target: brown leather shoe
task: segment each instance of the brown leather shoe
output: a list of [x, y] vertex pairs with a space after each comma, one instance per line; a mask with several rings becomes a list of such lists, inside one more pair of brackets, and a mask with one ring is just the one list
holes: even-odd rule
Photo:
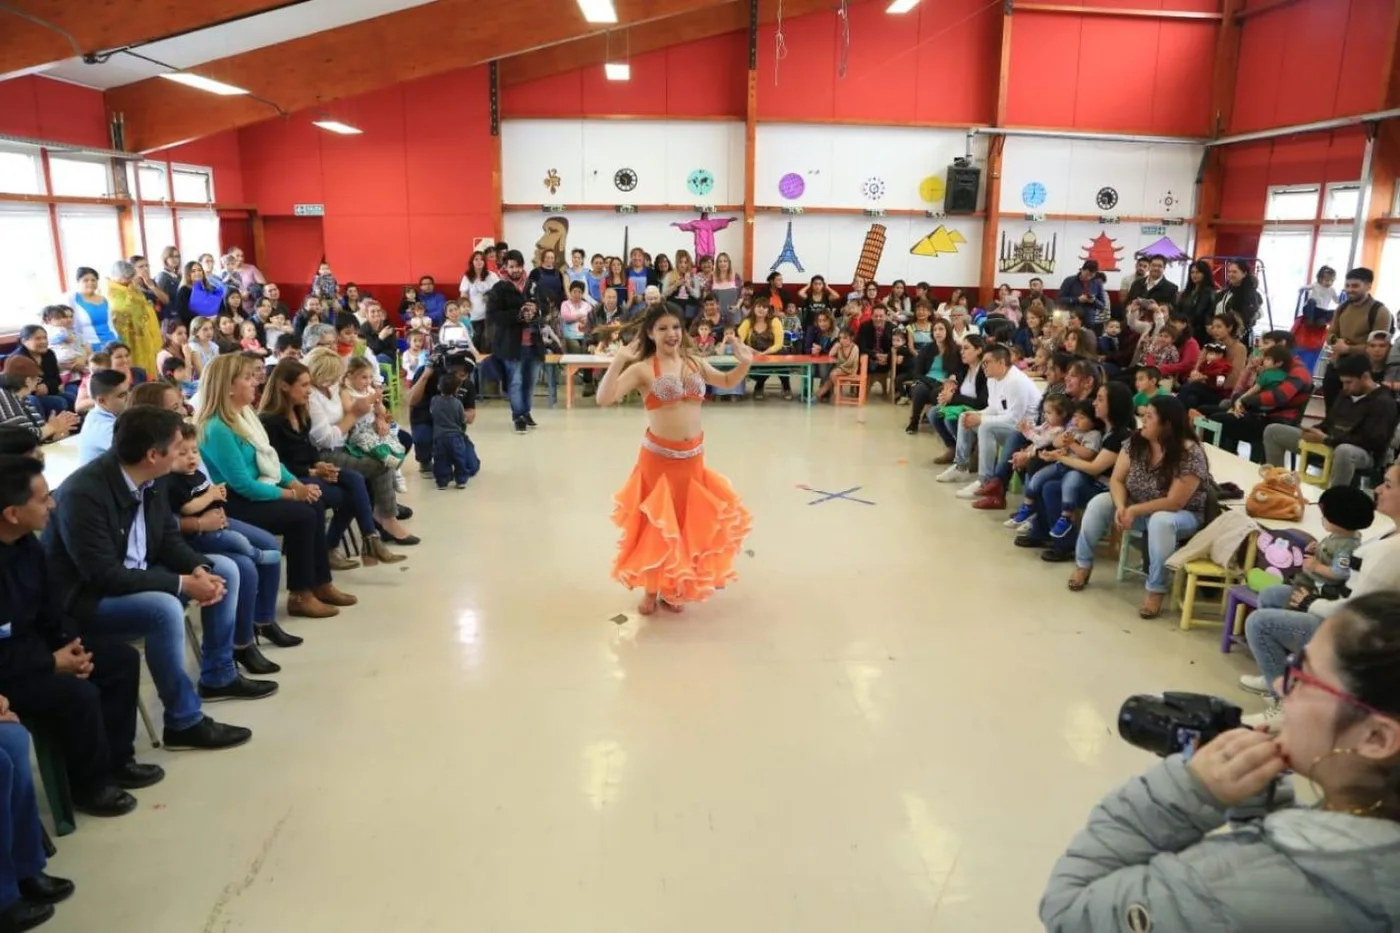
[[948, 449], [942, 454], [935, 458], [932, 462], [936, 465], [944, 465], [951, 464], [954, 459], [954, 452], [952, 449]]
[[327, 605], [309, 591], [289, 593], [287, 604], [288, 616], [310, 618], [327, 618], [339, 615], [339, 610], [333, 606]]
[[316, 588], [313, 592], [314, 597], [322, 602], [332, 606], [345, 607], [356, 605], [358, 601], [357, 597], [339, 591], [333, 584], [329, 583]]
[[374, 566], [380, 563], [396, 563], [407, 559], [408, 555], [397, 554], [389, 549], [380, 536], [376, 535], [365, 538], [363, 547], [362, 556], [365, 566]]
[[330, 550], [328, 556], [328, 564], [332, 571], [346, 571], [358, 568], [360, 566], [360, 562], [346, 556], [337, 548]]

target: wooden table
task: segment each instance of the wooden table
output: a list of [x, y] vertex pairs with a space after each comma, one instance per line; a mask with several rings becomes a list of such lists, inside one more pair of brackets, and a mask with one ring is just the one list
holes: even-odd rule
[[[795, 376], [803, 382], [806, 401], [809, 406], [814, 403], [815, 373], [816, 366], [832, 364], [829, 356], [795, 355], [756, 355], [749, 371], [756, 374]], [[605, 370], [614, 362], [612, 357], [583, 354], [552, 354], [545, 357], [545, 363], [563, 365], [565, 372], [565, 397], [566, 409], [572, 407], [574, 395], [574, 377], [581, 370]], [[721, 370], [732, 369], [739, 362], [732, 356], [717, 355], [703, 358], [715, 368]]]

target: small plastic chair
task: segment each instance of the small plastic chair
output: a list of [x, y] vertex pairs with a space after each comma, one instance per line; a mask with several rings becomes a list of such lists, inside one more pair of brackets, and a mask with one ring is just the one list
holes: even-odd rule
[[37, 728], [31, 723], [28, 727], [32, 740], [40, 778], [48, 803], [56, 834], [60, 836], [71, 834], [76, 828], [75, 811], [66, 769], [66, 761], [56, 736], [47, 728]]
[[1181, 607], [1180, 628], [1187, 631], [1194, 624], [1210, 621], [1195, 618], [1196, 600], [1199, 587], [1204, 587], [1209, 590], [1219, 590], [1219, 597], [1208, 601], [1219, 609], [1228, 629], [1228, 618], [1225, 605], [1228, 590], [1243, 580], [1242, 572], [1228, 569], [1208, 559], [1201, 559], [1187, 562], [1176, 574], [1174, 585], [1174, 598]]
[[1144, 565], [1136, 570], [1128, 566], [1131, 552], [1135, 541], [1139, 547], [1144, 546], [1143, 533], [1135, 530], [1130, 530], [1121, 534], [1119, 545], [1119, 556], [1116, 577], [1117, 582], [1124, 582], [1129, 572], [1145, 575], [1145, 554], [1143, 555]]
[[1212, 446], [1221, 447], [1220, 442], [1223, 430], [1223, 426], [1218, 422], [1204, 416], [1200, 416], [1194, 422], [1194, 427], [1202, 440], [1207, 440]]
[[[864, 406], [866, 402], [868, 363], [868, 358], [866, 354], [861, 354], [858, 371], [854, 374], [846, 375], [838, 374], [833, 377], [833, 404], [837, 406]], [[844, 391], [848, 388], [853, 388], [857, 389], [855, 397], [847, 397]]]
[[1231, 586], [1227, 592], [1224, 611], [1224, 621], [1221, 648], [1221, 653], [1230, 653], [1234, 643], [1243, 642], [1244, 626], [1245, 620], [1250, 611], [1258, 608], [1258, 593], [1245, 583]]
[[[1299, 440], [1297, 472], [1301, 483], [1325, 487], [1329, 485], [1333, 462], [1334, 448], [1323, 443]], [[1321, 470], [1319, 475], [1312, 475], [1308, 469], [1312, 455], [1321, 459]]]

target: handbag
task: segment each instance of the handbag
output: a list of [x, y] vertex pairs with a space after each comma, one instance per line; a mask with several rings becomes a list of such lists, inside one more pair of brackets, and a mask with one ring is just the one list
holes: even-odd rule
[[1300, 491], [1299, 479], [1296, 473], [1279, 467], [1268, 467], [1261, 470], [1261, 481], [1253, 487], [1245, 498], [1245, 511], [1251, 518], [1296, 522], [1302, 519], [1306, 505], [1306, 501]]

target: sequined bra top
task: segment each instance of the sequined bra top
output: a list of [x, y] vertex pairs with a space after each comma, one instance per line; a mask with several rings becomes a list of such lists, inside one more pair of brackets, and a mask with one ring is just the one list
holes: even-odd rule
[[681, 376], [661, 374], [659, 358], [653, 356], [653, 380], [644, 400], [645, 408], [649, 410], [676, 404], [685, 401], [703, 402], [705, 397], [705, 381], [698, 371], [687, 371]]

